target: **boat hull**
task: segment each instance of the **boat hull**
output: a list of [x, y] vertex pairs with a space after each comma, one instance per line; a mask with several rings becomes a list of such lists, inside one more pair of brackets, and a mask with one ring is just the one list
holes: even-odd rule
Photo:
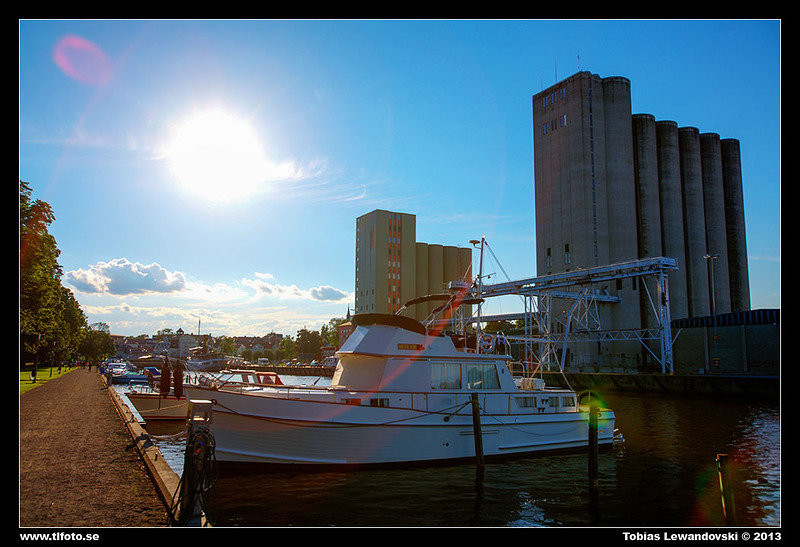
[[185, 420], [187, 416], [188, 405], [186, 397], [182, 397], [178, 398], [173, 395], [163, 396], [157, 393], [143, 393], [131, 392], [126, 395], [137, 411], [145, 421], [160, 420]]
[[[274, 396], [251, 395], [188, 387], [187, 396], [190, 400], [203, 399], [214, 401], [210, 430], [215, 440], [216, 459], [220, 462], [310, 466], [334, 466], [420, 463], [475, 457], [475, 432], [470, 407], [461, 408], [459, 413], [428, 412], [405, 408], [377, 407], [290, 398], [276, 390]], [[542, 452], [585, 449], [588, 445], [588, 412], [547, 414], [497, 414], [481, 416], [481, 439], [484, 457], [521, 455]], [[615, 418], [612, 411], [601, 410], [598, 424], [598, 443], [603, 446], [612, 444]]]

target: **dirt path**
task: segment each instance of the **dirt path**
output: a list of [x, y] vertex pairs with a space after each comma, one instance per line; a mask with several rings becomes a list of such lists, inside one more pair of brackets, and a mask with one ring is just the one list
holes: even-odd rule
[[20, 527], [161, 527], [167, 524], [167, 512], [145, 467], [115, 409], [102, 380], [95, 371], [77, 369], [61, 377], [54, 379], [20, 396], [19, 438], [20, 502]]

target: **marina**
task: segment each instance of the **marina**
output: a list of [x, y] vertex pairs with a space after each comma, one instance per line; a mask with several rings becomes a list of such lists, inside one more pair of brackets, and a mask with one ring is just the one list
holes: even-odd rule
[[[598, 454], [599, 488], [596, 501], [588, 493], [585, 452], [487, 461], [481, 482], [477, 482], [474, 462], [412, 468], [314, 472], [271, 472], [255, 469], [235, 472], [222, 469], [215, 487], [217, 527], [280, 526], [509, 526], [612, 526], [724, 526], [715, 461], [716, 453], [728, 453], [732, 457], [738, 522], [739, 526], [780, 526], [780, 414], [777, 402], [766, 400], [748, 401], [635, 393], [603, 393], [604, 404], [614, 408], [618, 428], [624, 432], [625, 442]], [[184, 440], [155, 441], [175, 473], [182, 474]], [[167, 436], [186, 430], [184, 422], [161, 422], [144, 426], [152, 435]], [[285, 381], [313, 383], [317, 377], [287, 377]]]
[[19, 20], [19, 541], [140, 541], [252, 534], [271, 539], [274, 529], [343, 530], [365, 530], [383, 540], [416, 528], [427, 542], [454, 531], [518, 534], [511, 541], [574, 543], [572, 532], [587, 533], [586, 542], [782, 541], [782, 327], [780, 122], [782, 22], [778, 20], [314, 19]]

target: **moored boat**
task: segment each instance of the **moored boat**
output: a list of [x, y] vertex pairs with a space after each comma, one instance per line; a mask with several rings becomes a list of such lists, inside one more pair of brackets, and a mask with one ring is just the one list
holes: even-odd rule
[[[186, 395], [182, 393], [177, 394], [173, 391], [162, 393], [158, 388], [160, 384], [156, 380], [152, 385], [144, 386], [132, 386], [125, 394], [140, 415], [145, 421], [162, 420], [186, 420], [188, 407]], [[204, 385], [216, 390], [240, 390], [252, 387], [272, 385], [282, 385], [282, 382], [276, 373], [245, 370], [226, 370], [215, 374], [199, 374], [192, 378], [200, 385]]]
[[[454, 460], [475, 457], [475, 433], [480, 430], [483, 454], [486, 458], [567, 449], [581, 449], [588, 446], [588, 408], [579, 406], [578, 394], [571, 389], [547, 388], [540, 379], [524, 378], [516, 383], [509, 368], [510, 355], [482, 353], [463, 342], [467, 338], [430, 329], [419, 322], [401, 315], [358, 314], [353, 317], [354, 331], [337, 353], [338, 361], [330, 387], [301, 386], [261, 387], [245, 390], [217, 390], [197, 384], [185, 385], [188, 399], [211, 401], [213, 410], [209, 428], [215, 439], [216, 461], [273, 464], [291, 464], [301, 467], [400, 464]], [[612, 410], [600, 409], [598, 421], [598, 445], [610, 445], [613, 441], [615, 416]], [[477, 395], [480, 429], [474, 427], [471, 396]]]

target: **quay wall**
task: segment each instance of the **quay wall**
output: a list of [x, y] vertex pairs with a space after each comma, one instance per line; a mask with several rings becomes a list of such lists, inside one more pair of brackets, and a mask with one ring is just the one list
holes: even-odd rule
[[565, 372], [563, 376], [558, 372], [542, 372], [546, 385], [566, 387], [565, 376], [571, 388], [577, 391], [595, 389], [599, 391], [616, 392], [655, 393], [683, 395], [764, 398], [778, 398], [780, 394], [780, 377], [775, 375], [676, 374], [672, 375], [657, 373], [585, 373]]

